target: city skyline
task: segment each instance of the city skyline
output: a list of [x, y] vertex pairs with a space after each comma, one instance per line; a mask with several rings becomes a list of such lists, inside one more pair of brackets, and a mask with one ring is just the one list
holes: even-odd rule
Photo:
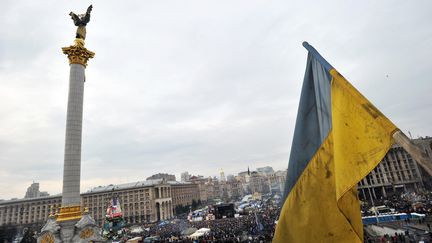
[[[189, 171], [184, 171], [178, 174], [172, 174], [161, 172], [146, 177], [136, 181], [123, 181], [119, 183], [112, 183], [108, 182], [108, 184], [94, 185], [90, 185], [90, 187], [85, 189], [86, 190], [81, 190], [81, 193], [85, 193], [91, 191], [96, 188], [101, 187], [105, 187], [111, 185], [115, 185], [128, 184], [140, 181], [155, 180], [150, 178], [151, 177], [162, 174], [167, 175], [174, 175], [177, 182], [182, 182], [181, 177], [181, 173]], [[23, 194], [24, 196], [20, 197], [4, 198], [0, 198], [0, 200], [9, 201], [7, 200], [25, 199], [27, 195], [29, 190], [33, 190], [34, 185], [37, 185], [37, 191], [42, 194], [39, 196], [31, 196], [35, 198], [39, 197], [52, 196], [57, 196], [63, 194], [60, 192], [56, 193], [52, 193], [48, 191], [40, 191], [39, 188], [43, 189], [43, 185], [36, 181], [33, 181], [25, 187], [27, 188], [27, 193], [24, 189]], [[189, 174], [190, 177], [202, 177], [206, 179], [210, 178], [214, 179], [215, 177], [219, 182], [220, 178], [220, 175], [213, 174], [215, 175], [204, 176], [200, 174]], [[227, 176], [236, 176], [240, 174], [248, 171], [247, 169], [243, 170], [233, 173], [227, 174]], [[250, 172], [258, 172], [258, 170], [250, 170]], [[275, 173], [282, 170], [274, 170]], [[259, 167], [255, 169], [263, 168], [264, 167]], [[267, 167], [269, 166], [264, 166]]]
[[[428, 73], [432, 66], [429, 60], [432, 48], [432, 30], [426, 26], [432, 19], [427, 10], [432, 6], [428, 1], [394, 4], [390, 1], [353, 3], [328, 2], [311, 7], [309, 3], [289, 4], [279, 0], [270, 4], [256, 1], [205, 3], [198, 1], [165, 4], [158, 2], [120, 4], [108, 1], [96, 3], [85, 46], [96, 52], [96, 58], [89, 61], [84, 104], [82, 176], [82, 192], [93, 186], [137, 181], [159, 172], [174, 174], [178, 180], [183, 170], [195, 175], [216, 176], [222, 167], [226, 175], [267, 165], [279, 171], [287, 168], [291, 143], [307, 55], [301, 44], [305, 39], [313, 45], [374, 104], [400, 128], [415, 137], [432, 135], [431, 125], [432, 117], [429, 111], [431, 86]], [[46, 1], [46, 3], [5, 1], [0, 23], [5, 27], [0, 30], [0, 72], [1, 88], [0, 153], [0, 198], [23, 197], [28, 186], [33, 180], [39, 182], [42, 190], [55, 194], [61, 192], [67, 96], [68, 62], [60, 48], [72, 44], [75, 28], [68, 16], [69, 11], [84, 12], [90, 1], [77, 3]], [[329, 7], [338, 3], [338, 12]]]

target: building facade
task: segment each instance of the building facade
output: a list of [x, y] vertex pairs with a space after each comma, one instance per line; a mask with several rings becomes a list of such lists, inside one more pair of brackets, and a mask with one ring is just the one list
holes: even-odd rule
[[[358, 185], [358, 188], [361, 198], [377, 198], [386, 197], [396, 193], [415, 191], [424, 188], [423, 180], [418, 163], [399, 145], [394, 144], [384, 158], [375, 169], [370, 172], [366, 177], [362, 179]], [[419, 141], [413, 140], [415, 144]]]
[[208, 185], [208, 178], [205, 178], [201, 176], [192, 176], [191, 178], [190, 176], [190, 181], [198, 186], [198, 188], [200, 200], [203, 203], [208, 201], [207, 189]]
[[[91, 215], [99, 225], [103, 225], [107, 207], [111, 198], [115, 197], [119, 198], [120, 202], [126, 222], [131, 224], [138, 223], [151, 222], [168, 219], [173, 217], [172, 187], [170, 183], [164, 180], [149, 180], [117, 185], [102, 186], [96, 187], [86, 192], [81, 194], [81, 207], [88, 208]], [[61, 203], [61, 195], [54, 196], [13, 200], [0, 201], [0, 225], [13, 224], [11, 225], [38, 224], [42, 225], [47, 219], [50, 213], [58, 213]], [[176, 188], [181, 187], [181, 183]]]
[[207, 199], [211, 201], [212, 200], [221, 199], [222, 195], [221, 186], [217, 178], [212, 178], [210, 176], [206, 184], [206, 191]]
[[264, 167], [258, 168], [256, 169], [259, 174], [266, 176], [268, 176], [275, 173], [272, 167], [270, 166], [266, 166]]
[[25, 195], [24, 198], [31, 198], [40, 197], [39, 184], [40, 183], [34, 183], [34, 182], [29, 186], [31, 187], [28, 187]]
[[30, 186], [31, 187], [28, 187], [25, 195], [24, 198], [31, 198], [42, 197], [46, 197], [50, 195], [46, 192], [40, 192], [39, 189], [39, 183], [37, 183], [33, 182]]
[[199, 188], [198, 184], [197, 184], [190, 182], [181, 182], [183, 183], [171, 181], [168, 183], [170, 183], [172, 194], [172, 204], [174, 208], [177, 206], [183, 206], [192, 205], [192, 201], [198, 202], [200, 199], [200, 195]]
[[277, 171], [271, 174], [267, 177], [268, 179], [270, 190], [271, 193], [278, 193], [283, 194], [284, 190], [285, 190], [285, 186], [287, 174], [287, 171], [285, 170], [283, 171]]
[[43, 225], [50, 214], [58, 211], [61, 206], [61, 195], [52, 196], [32, 198], [13, 200], [6, 200], [0, 202], [0, 225], [26, 225], [28, 224]]
[[112, 197], [116, 197], [119, 199], [125, 221], [132, 224], [137, 223], [151, 222], [168, 219], [173, 217], [173, 208], [171, 196], [171, 185], [164, 180], [148, 180], [146, 181], [142, 181], [118, 185], [112, 185], [101, 187], [96, 187], [85, 193], [81, 194], [83, 207], [88, 207], [89, 211], [97, 223], [101, 225], [105, 218], [106, 209]]
[[250, 189], [252, 194], [257, 192], [262, 194], [270, 192], [270, 188], [269, 186], [267, 177], [263, 176], [257, 172], [256, 173], [255, 171], [251, 173], [249, 183]]
[[233, 179], [234, 180], [230, 180], [226, 183], [228, 191], [229, 197], [232, 199], [239, 199], [243, 197], [245, 195], [242, 184], [240, 181]]

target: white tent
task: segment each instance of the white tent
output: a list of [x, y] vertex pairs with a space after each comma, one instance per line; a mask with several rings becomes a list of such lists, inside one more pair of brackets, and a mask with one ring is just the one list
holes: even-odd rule
[[189, 236], [189, 238], [196, 239], [210, 232], [212, 230], [208, 228], [202, 228], [198, 230], [194, 233]]
[[192, 234], [188, 236], [188, 237], [192, 239], [196, 239], [199, 238], [199, 237], [204, 235], [204, 233], [196, 232]]
[[209, 232], [212, 230], [208, 228], [202, 228], [198, 230], [197, 231], [197, 232], [201, 233], [205, 233], [204, 234]]
[[144, 231], [142, 227], [138, 226], [137, 228], [136, 226], [131, 229], [131, 233], [142, 233]]
[[137, 237], [130, 239], [126, 242], [129, 243], [137, 243], [141, 241], [142, 239], [142, 237]]

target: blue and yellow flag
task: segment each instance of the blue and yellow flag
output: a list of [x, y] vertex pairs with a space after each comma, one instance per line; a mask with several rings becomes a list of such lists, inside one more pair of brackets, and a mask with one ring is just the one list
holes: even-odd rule
[[336, 242], [363, 243], [363, 229], [356, 185], [363, 178], [378, 164], [388, 151], [393, 143], [392, 135], [398, 128], [380, 112], [341, 75], [327, 62], [320, 55], [314, 48], [305, 42], [303, 45], [309, 50], [307, 64], [298, 112], [288, 168], [288, 173], [286, 187], [287, 196], [281, 212], [274, 236], [273, 242], [295, 243]]

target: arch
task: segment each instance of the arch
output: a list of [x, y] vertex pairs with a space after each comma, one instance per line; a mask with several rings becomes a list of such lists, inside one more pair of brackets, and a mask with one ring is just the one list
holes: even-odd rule
[[161, 219], [161, 204], [158, 202], [156, 202], [156, 217], [157, 221], [160, 221]]

